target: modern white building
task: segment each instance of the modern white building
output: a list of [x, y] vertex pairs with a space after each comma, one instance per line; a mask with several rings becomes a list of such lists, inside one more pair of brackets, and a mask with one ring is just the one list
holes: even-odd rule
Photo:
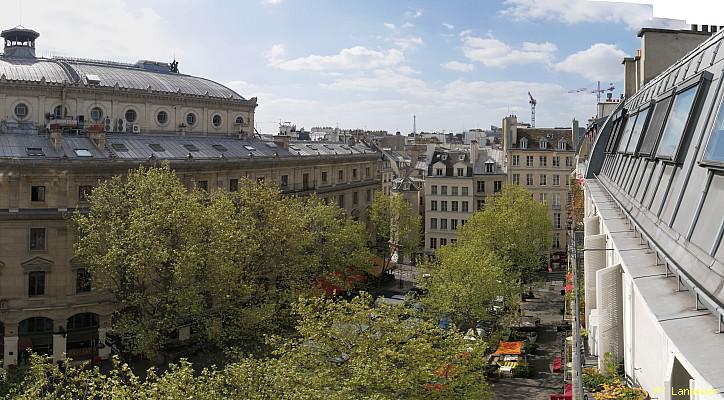
[[[579, 174], [584, 180], [585, 216], [584, 262], [586, 327], [589, 331], [588, 350], [602, 361], [608, 351], [622, 364], [629, 381], [648, 390], [653, 399], [724, 399], [724, 244], [724, 110], [722, 76], [724, 65], [723, 33], [706, 32], [689, 52], [655, 74], [650, 66], [636, 91], [626, 98], [588, 140], [587, 154], [579, 154]], [[669, 31], [672, 40], [683, 35], [698, 35], [702, 31]], [[640, 59], [656, 60], [656, 54], [650, 53]], [[664, 30], [656, 30], [657, 39], [666, 35]]]

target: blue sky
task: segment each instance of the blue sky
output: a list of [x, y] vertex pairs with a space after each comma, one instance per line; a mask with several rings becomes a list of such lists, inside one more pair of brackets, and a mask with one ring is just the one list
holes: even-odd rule
[[419, 131], [452, 131], [497, 125], [507, 113], [516, 113], [523, 122], [530, 119], [527, 90], [538, 99], [537, 126], [569, 126], [574, 117], [585, 123], [595, 110], [595, 94], [567, 92], [572, 88], [593, 88], [598, 80], [622, 88], [622, 57], [634, 54], [640, 43], [635, 34], [641, 26], [676, 26], [672, 21], [653, 20], [651, 5], [561, 0], [450, 1], [402, 1], [256, 0], [234, 1], [171, 0], [93, 0], [61, 1], [26, 0], [22, 2], [22, 18], [18, 4], [6, 4], [0, 22], [4, 29], [21, 23], [42, 33], [37, 48], [41, 55], [62, 55], [133, 62], [139, 59], [169, 61], [176, 56], [181, 72], [201, 76], [229, 85], [245, 97], [258, 97], [257, 128], [264, 133], [274, 132], [279, 121], [290, 121], [304, 127], [323, 126], [412, 131], [412, 115], [416, 113]]

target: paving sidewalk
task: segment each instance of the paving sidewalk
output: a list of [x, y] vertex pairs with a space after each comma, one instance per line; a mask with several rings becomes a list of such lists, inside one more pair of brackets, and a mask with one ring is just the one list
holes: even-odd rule
[[530, 364], [535, 373], [532, 378], [500, 378], [493, 386], [495, 400], [539, 400], [549, 399], [549, 394], [562, 392], [563, 384], [563, 373], [550, 373], [550, 366], [554, 358], [561, 355], [563, 336], [556, 332], [556, 326], [562, 322], [563, 317], [560, 311], [564, 303], [560, 292], [563, 288], [563, 282], [557, 273], [546, 275], [546, 281], [544, 285], [534, 291], [535, 297], [521, 304], [521, 308], [524, 315], [536, 316], [541, 319], [537, 342], [539, 346], [535, 354], [529, 357]]

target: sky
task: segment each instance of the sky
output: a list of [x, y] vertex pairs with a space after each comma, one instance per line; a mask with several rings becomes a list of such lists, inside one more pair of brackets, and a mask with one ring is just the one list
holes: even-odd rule
[[537, 100], [536, 127], [570, 126], [574, 117], [583, 125], [595, 112], [596, 95], [591, 93], [599, 80], [604, 88], [613, 84], [615, 98], [622, 92], [623, 57], [634, 55], [639, 45], [638, 30], [642, 27], [687, 27], [682, 23], [724, 24], [711, 18], [724, 14], [717, 0], [641, 0], [645, 3], [572, 0], [450, 0], [446, 1], [376, 0], [247, 0], [237, 1], [185, 0], [3, 0], [0, 28], [7, 29], [21, 24], [42, 34], [36, 43], [38, 56], [57, 55], [128, 62], [146, 59], [169, 62], [178, 59], [180, 72], [203, 77], [225, 84], [246, 98], [257, 97], [256, 126], [261, 133], [276, 133], [279, 121], [295, 123], [298, 127], [331, 126], [410, 133], [416, 115], [417, 131], [455, 132], [498, 125], [507, 114], [517, 114], [519, 121], [530, 122], [529, 91]]

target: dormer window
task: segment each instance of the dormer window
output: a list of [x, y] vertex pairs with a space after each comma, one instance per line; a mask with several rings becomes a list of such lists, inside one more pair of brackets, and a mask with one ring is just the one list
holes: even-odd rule
[[488, 161], [485, 165], [486, 173], [491, 173], [493, 172], [493, 168], [494, 166], [493, 162]]
[[565, 140], [561, 139], [558, 144], [558, 149], [561, 150], [566, 150], [566, 144]]
[[528, 145], [528, 141], [527, 138], [522, 138], [520, 141], [520, 148], [523, 149], [527, 149]]
[[547, 140], [541, 140], [539, 144], [540, 149], [547, 149]]
[[462, 161], [465, 159], [465, 155], [464, 154], [460, 154], [459, 156], [459, 160]]

